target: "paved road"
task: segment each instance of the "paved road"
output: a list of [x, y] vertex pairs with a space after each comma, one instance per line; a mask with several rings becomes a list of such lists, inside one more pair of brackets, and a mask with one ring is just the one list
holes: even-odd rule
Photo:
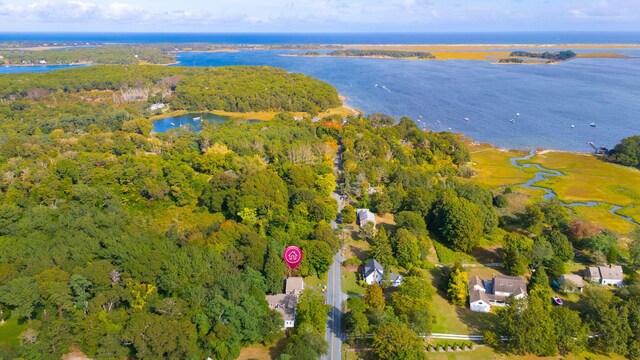
[[328, 272], [327, 302], [331, 307], [329, 314], [329, 320], [327, 324], [326, 335], [326, 340], [329, 345], [329, 353], [321, 358], [328, 360], [340, 360], [342, 351], [342, 337], [341, 326], [342, 304], [343, 295], [341, 289], [341, 263], [340, 254], [334, 255], [334, 261]]
[[[342, 305], [344, 297], [341, 287], [341, 264], [343, 260], [340, 251], [334, 255], [333, 262], [329, 270], [326, 296], [327, 304], [331, 306], [327, 325], [325, 338], [329, 345], [329, 349], [328, 354], [322, 357], [323, 360], [340, 360], [342, 353], [342, 336], [341, 327]], [[331, 196], [338, 202], [338, 213], [335, 220], [331, 221], [331, 225], [334, 230], [338, 230], [338, 215], [343, 207], [343, 202], [339, 193], [339, 188], [337, 183], [336, 188]], [[338, 176], [342, 169], [341, 157], [342, 147], [340, 144], [339, 151], [334, 160], [334, 170]]]

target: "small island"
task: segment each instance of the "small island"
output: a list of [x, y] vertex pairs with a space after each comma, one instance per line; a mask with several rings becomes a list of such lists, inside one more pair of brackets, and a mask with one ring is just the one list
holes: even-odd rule
[[377, 50], [376, 49], [370, 50], [348, 49], [343, 50], [335, 50], [325, 54], [313, 51], [307, 52], [300, 55], [303, 56], [316, 56], [339, 57], [353, 57], [376, 58], [410, 59], [436, 59], [430, 52], [418, 51], [386, 50], [383, 49]]
[[546, 52], [513, 51], [509, 54], [510, 58], [502, 58], [497, 62], [501, 64], [521, 64], [525, 63], [530, 64], [550, 64], [569, 60], [577, 57], [576, 53], [570, 50], [564, 50], [566, 51]]

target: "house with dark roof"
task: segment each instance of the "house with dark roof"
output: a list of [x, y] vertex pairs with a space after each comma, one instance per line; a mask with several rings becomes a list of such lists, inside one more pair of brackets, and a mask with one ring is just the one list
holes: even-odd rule
[[363, 279], [367, 284], [371, 285], [374, 283], [380, 285], [383, 279], [384, 269], [381, 264], [374, 259], [372, 259], [364, 265], [363, 270]]
[[494, 275], [493, 280], [484, 280], [476, 276], [470, 277], [468, 286], [469, 292], [469, 296], [470, 310], [480, 312], [489, 312], [492, 306], [504, 306], [508, 297], [522, 298], [527, 296], [527, 290], [526, 282], [520, 277], [501, 275]]

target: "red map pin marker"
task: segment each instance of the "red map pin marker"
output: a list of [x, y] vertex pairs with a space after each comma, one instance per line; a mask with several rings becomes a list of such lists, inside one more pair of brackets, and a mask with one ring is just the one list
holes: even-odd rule
[[302, 251], [296, 246], [290, 246], [285, 249], [285, 250], [283, 254], [283, 258], [286, 264], [293, 270], [298, 266], [302, 259]]

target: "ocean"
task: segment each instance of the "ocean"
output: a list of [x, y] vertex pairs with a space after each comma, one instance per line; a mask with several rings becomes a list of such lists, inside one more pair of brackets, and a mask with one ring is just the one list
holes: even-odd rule
[[[496, 65], [486, 61], [464, 61], [460, 60], [434, 61], [282, 56], [293, 51], [266, 50], [210, 53], [178, 53], [180, 66], [269, 65], [310, 75], [332, 84], [347, 99], [346, 103], [367, 113], [382, 112], [396, 117], [409, 116], [423, 128], [461, 133], [475, 140], [492, 143], [503, 148], [524, 149], [541, 148], [585, 152], [593, 151], [588, 142], [611, 148], [624, 137], [640, 134], [640, 50], [625, 50], [617, 51], [633, 57], [628, 59], [599, 59], [581, 58], [553, 65]], [[518, 33], [514, 34], [416, 34], [414, 39], [408, 34], [367, 35], [363, 34], [234, 34], [198, 34], [197, 40], [216, 42], [217, 37], [226, 37], [230, 41], [250, 43], [289, 43], [293, 42], [336, 43], [335, 38], [347, 43], [402, 43], [424, 43], [431, 35], [433, 42], [452, 43], [621, 43], [640, 43], [640, 33], [600, 33], [596, 35], [588, 33]], [[188, 34], [116, 34], [69, 34], [67, 40], [82, 35], [86, 41], [140, 41], [157, 42], [162, 35], [165, 41], [187, 38]], [[0, 73], [50, 70], [50, 67], [0, 67]], [[6, 34], [0, 34], [1, 42]]]
[[640, 32], [516, 32], [510, 33], [498, 32], [402, 33], [60, 33], [50, 32], [40, 33], [0, 33], [0, 42], [13, 41], [36, 41], [64, 43], [77, 42], [136, 43], [191, 43], [195, 42], [223, 44], [559, 44], [576, 43], [585, 44], [640, 43]]

